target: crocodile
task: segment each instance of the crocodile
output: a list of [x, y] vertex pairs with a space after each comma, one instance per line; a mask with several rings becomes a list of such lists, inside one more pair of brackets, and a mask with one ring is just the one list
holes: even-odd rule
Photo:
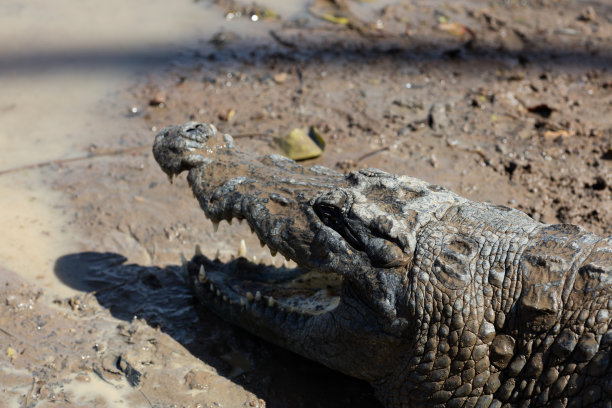
[[153, 150], [155, 159], [169, 177], [188, 170], [188, 182], [207, 218], [217, 226], [220, 221], [245, 220], [260, 240], [273, 254], [278, 252], [298, 264], [295, 268], [260, 265], [241, 257], [225, 263], [205, 257], [200, 249], [184, 267], [197, 298], [221, 317], [269, 341], [349, 375], [369, 381], [383, 405], [389, 408], [412, 407], [612, 407], [611, 321], [612, 297], [612, 237], [601, 237], [571, 224], [542, 224], [517, 209], [467, 200], [444, 188], [410, 177], [390, 174], [374, 168], [343, 174], [321, 166], [305, 167], [280, 155], [257, 156], [237, 149], [232, 136], [218, 132], [214, 125], [193, 122], [164, 128], [156, 136]]

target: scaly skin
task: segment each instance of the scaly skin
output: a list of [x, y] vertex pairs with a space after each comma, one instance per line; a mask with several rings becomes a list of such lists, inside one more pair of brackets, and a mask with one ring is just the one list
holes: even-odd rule
[[197, 254], [187, 266], [197, 296], [222, 317], [270, 341], [353, 376], [369, 381], [386, 407], [564, 407], [612, 407], [611, 321], [612, 237], [602, 238], [573, 225], [542, 225], [518, 210], [466, 200], [443, 188], [419, 180], [371, 169], [343, 175], [322, 167], [306, 168], [280, 156], [255, 157], [236, 149], [230, 135], [219, 135], [213, 126], [193, 122], [163, 129], [155, 139], [154, 156], [168, 176], [189, 170], [188, 181], [206, 216], [213, 221], [245, 219], [264, 244], [298, 263], [296, 270], [253, 265], [241, 257], [226, 265]]

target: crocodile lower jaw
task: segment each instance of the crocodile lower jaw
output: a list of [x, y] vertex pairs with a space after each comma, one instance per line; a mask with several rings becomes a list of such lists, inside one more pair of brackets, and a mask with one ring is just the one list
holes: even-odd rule
[[300, 267], [290, 268], [251, 262], [243, 256], [224, 262], [218, 259], [212, 260], [206, 257], [197, 246], [195, 254], [190, 261], [184, 261], [183, 268], [199, 299], [215, 309], [221, 306], [241, 309], [245, 313], [254, 308], [272, 308], [283, 312], [307, 316], [319, 315], [333, 310], [338, 306], [340, 299], [342, 277], [335, 273], [314, 271]]

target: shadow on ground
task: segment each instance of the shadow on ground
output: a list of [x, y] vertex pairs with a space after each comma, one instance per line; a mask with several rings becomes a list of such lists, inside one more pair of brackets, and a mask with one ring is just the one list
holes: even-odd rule
[[100, 304], [109, 310], [114, 317], [129, 322], [135, 317], [146, 320], [149, 325], [168, 334], [203, 362], [215, 368], [219, 373], [264, 399], [269, 407], [333, 407], [350, 406], [355, 408], [380, 406], [368, 384], [339, 373], [263, 341], [240, 329], [234, 327], [197, 305], [177, 266], [168, 266], [164, 268], [127, 264], [124, 256], [114, 253], [83, 252], [63, 256], [56, 261], [55, 274], [68, 286], [94, 294]]

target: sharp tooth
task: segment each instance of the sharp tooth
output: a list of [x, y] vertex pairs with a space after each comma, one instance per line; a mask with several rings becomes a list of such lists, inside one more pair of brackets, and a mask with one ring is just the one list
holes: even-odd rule
[[247, 248], [244, 240], [243, 238], [240, 242], [240, 243], [237, 256], [240, 257], [246, 257], [247, 253]]
[[260, 246], [263, 248], [265, 246], [265, 242], [262, 240], [260, 240]]
[[219, 261], [220, 259], [220, 251], [218, 248], [215, 255], [215, 260]]
[[255, 301], [260, 301], [262, 297], [261, 292], [259, 291], [257, 291], [255, 295]]
[[284, 268], [288, 268], [288, 263], [286, 259], [285, 261], [283, 261], [282, 267]]
[[271, 248], [270, 247], [270, 252], [272, 256], [276, 256], [277, 252], [277, 251]]
[[218, 222], [213, 221], [213, 229], [215, 233], [218, 232], [219, 226], [220, 223]]
[[257, 258], [254, 254], [252, 257], [252, 263], [257, 263]]
[[246, 299], [249, 301], [253, 301], [254, 297], [252, 293], [253, 292], [248, 291], [246, 294]]
[[273, 297], [271, 296], [269, 297], [268, 298], [268, 302], [267, 300], [268, 307], [273, 307], [275, 303], [275, 301]]
[[187, 261], [184, 254], [181, 251], [180, 255], [181, 259], [181, 263], [184, 267], [187, 263]]
[[207, 279], [207, 278], [204, 266], [202, 265], [200, 265], [199, 274], [199, 279], [200, 283], [205, 283]]
[[220, 296], [221, 294], [220, 290], [218, 288], [216, 291], [216, 296]]
[[214, 291], [215, 288], [214, 287], [213, 283], [210, 283], [209, 288], [209, 289], [211, 292]]
[[195, 247], [195, 255], [200, 256], [204, 255], [203, 254], [201, 248], [199, 244], [196, 244]]

